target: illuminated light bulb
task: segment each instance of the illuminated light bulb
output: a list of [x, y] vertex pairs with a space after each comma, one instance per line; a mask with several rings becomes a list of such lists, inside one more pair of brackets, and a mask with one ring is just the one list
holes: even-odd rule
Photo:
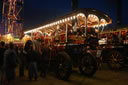
[[98, 29], [95, 29], [95, 32], [98, 32]]
[[107, 24], [103, 24], [106, 26], [107, 26]]
[[98, 27], [98, 25], [95, 26]]
[[93, 15], [90, 15], [90, 17], [93, 17]]
[[101, 25], [104, 26], [104, 24]]
[[52, 23], [49, 25], [52, 26]]
[[43, 26], [40, 28], [43, 29]]
[[96, 18], [95, 14], [93, 17]]
[[92, 27], [95, 28], [95, 26]]
[[60, 22], [61, 23], [62, 23], [61, 19]]
[[64, 19], [61, 21], [64, 22]]
[[49, 33], [48, 36], [51, 36], [51, 33]]
[[68, 19], [65, 19], [65, 23], [67, 20]]
[[74, 18], [70, 17], [71, 20]]
[[101, 27], [103, 25], [101, 24], [98, 26]]
[[39, 27], [39, 28], [36, 29], [38, 30], [43, 29], [41, 28], [43, 27]]
[[77, 16], [73, 16], [73, 19], [77, 18], [75, 17]]
[[57, 23], [59, 24], [59, 20]]
[[82, 14], [81, 12], [81, 16], [84, 16], [83, 12]]
[[97, 19], [96, 17], [95, 21], [99, 20]]
[[57, 21], [56, 24], [57, 26]]
[[77, 14], [77, 17], [81, 16], [79, 15], [81, 14]]
[[68, 18], [68, 22], [70, 19], [71, 18]]
[[86, 16], [82, 13], [80, 13], [81, 18], [82, 17], [84, 17]]
[[105, 19], [101, 19], [101, 21], [105, 23], [106, 22]]
[[93, 19], [95, 15], [92, 15]]
[[82, 15], [82, 17], [85, 17], [85, 15]]

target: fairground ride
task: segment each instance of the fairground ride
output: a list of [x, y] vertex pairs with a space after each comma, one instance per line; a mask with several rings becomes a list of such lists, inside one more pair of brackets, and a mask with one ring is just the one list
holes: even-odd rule
[[2, 20], [4, 24], [5, 28], [5, 34], [11, 34], [15, 37], [17, 37], [21, 36], [23, 25], [23, 18], [22, 20], [23, 16], [23, 10], [24, 12], [23, 8], [24, 4], [24, 0], [3, 0], [3, 6], [2, 13], [3, 17], [2, 15]]

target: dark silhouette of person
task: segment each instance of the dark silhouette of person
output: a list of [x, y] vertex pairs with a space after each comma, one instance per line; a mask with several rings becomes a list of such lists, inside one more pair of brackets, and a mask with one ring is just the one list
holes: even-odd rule
[[50, 50], [47, 45], [43, 44], [43, 46], [41, 50], [42, 54], [41, 52], [42, 56], [41, 54], [41, 71], [40, 76], [45, 77], [46, 77], [46, 74], [48, 70], [48, 60], [50, 56]]
[[17, 56], [16, 52], [14, 48], [14, 44], [11, 42], [10, 41], [8, 49], [5, 51], [4, 56], [4, 65], [5, 73], [7, 81], [7, 84], [10, 85], [15, 85], [16, 73], [16, 67], [18, 63], [17, 60]]
[[37, 72], [37, 58], [35, 57], [37, 57], [36, 53], [33, 48], [33, 42], [30, 40], [29, 39], [26, 43], [24, 50], [26, 51], [26, 60], [28, 64], [28, 72], [29, 80], [32, 80], [33, 76], [34, 77], [36, 81], [38, 77]]
[[3, 67], [4, 57], [4, 53], [6, 49], [5, 48], [5, 42], [1, 41], [0, 44], [0, 84], [3, 85], [4, 81], [3, 83], [4, 79], [4, 74], [3, 76], [4, 71]]

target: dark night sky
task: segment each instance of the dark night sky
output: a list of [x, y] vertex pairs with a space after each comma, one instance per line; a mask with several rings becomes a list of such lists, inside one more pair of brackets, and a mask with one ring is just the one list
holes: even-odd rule
[[[25, 29], [32, 26], [36, 26], [35, 25], [43, 23], [43, 22], [55, 17], [63, 15], [69, 12], [71, 12], [71, 0], [24, 0], [25, 5], [24, 8], [24, 27]], [[94, 8], [102, 11], [109, 15], [113, 20], [113, 25], [117, 24], [116, 23], [117, 8], [116, 4], [116, 0], [79, 0], [79, 8]], [[128, 24], [128, 0], [122, 0], [122, 20], [123, 24]]]
[[[52, 18], [55, 18], [56, 16], [60, 16], [65, 14], [71, 11], [72, 7], [71, 9], [71, 0], [25, 0], [24, 19], [25, 23], [24, 24], [24, 28], [30, 27], [31, 26], [35, 26], [37, 24], [43, 23], [43, 22], [48, 20]], [[94, 8], [102, 11], [108, 14], [113, 20], [113, 25], [117, 24], [116, 23], [116, 19], [117, 11], [116, 0], [79, 0], [79, 8]], [[122, 0], [122, 23], [124, 24], [128, 24], [128, 0]]]

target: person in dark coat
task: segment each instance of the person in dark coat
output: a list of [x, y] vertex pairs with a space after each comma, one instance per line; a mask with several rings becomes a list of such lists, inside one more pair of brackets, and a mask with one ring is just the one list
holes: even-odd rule
[[24, 76], [24, 69], [25, 65], [24, 67], [25, 63], [25, 56], [23, 54], [23, 48], [21, 46], [18, 53], [19, 53], [20, 62], [19, 67], [19, 76], [22, 77]]
[[46, 77], [46, 76], [48, 69], [49, 60], [50, 54], [50, 50], [48, 46], [44, 44], [41, 45], [43, 45], [41, 49], [41, 60], [40, 58], [41, 62], [41, 69], [40, 76], [45, 77]]
[[2, 74], [4, 74], [3, 69], [4, 55], [4, 53], [6, 49], [5, 48], [5, 42], [1, 41], [0, 44], [0, 85], [3, 85], [4, 81], [3, 83], [4, 79], [4, 75]]
[[9, 48], [5, 51], [4, 56], [4, 62], [3, 66], [5, 70], [6, 80], [7, 78], [7, 84], [10, 85], [15, 85], [16, 73], [16, 67], [18, 63], [17, 60], [17, 56], [16, 52], [14, 48], [14, 44], [13, 43], [9, 43]]
[[24, 49], [26, 52], [26, 60], [28, 64], [28, 72], [29, 80], [32, 80], [33, 76], [34, 77], [36, 81], [38, 77], [37, 72], [37, 55], [33, 48], [33, 42], [30, 40], [28, 40], [26, 44]]

